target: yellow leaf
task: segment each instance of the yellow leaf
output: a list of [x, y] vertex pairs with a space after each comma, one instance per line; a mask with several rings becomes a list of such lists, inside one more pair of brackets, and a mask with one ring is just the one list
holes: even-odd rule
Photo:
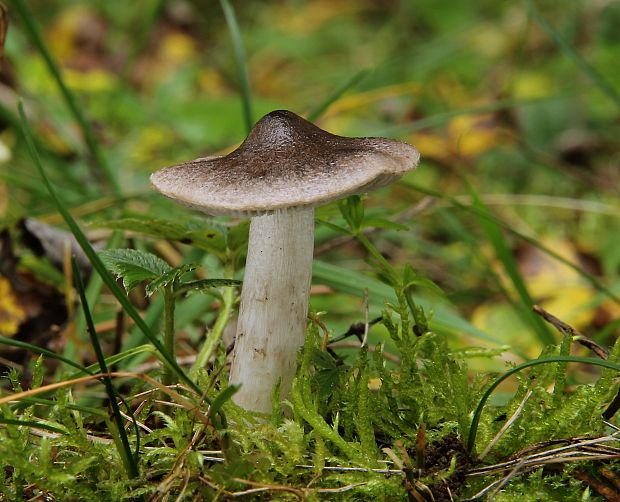
[[427, 133], [416, 133], [411, 136], [411, 141], [419, 151], [422, 157], [432, 159], [443, 161], [447, 161], [451, 158], [450, 145], [450, 140], [437, 134]]
[[420, 84], [416, 83], [405, 82], [403, 83], [388, 85], [367, 91], [349, 93], [343, 96], [330, 106], [324, 115], [327, 116], [347, 112], [353, 109], [366, 107], [374, 103], [401, 96], [412, 95], [418, 94], [421, 88]]
[[512, 86], [511, 94], [514, 98], [523, 100], [540, 98], [556, 93], [555, 87], [550, 77], [542, 73], [526, 72], [522, 72], [515, 76]]
[[175, 66], [191, 60], [197, 56], [196, 41], [184, 33], [174, 32], [167, 35], [162, 39], [158, 52], [158, 59], [172, 66]]
[[315, 1], [291, 5], [278, 4], [277, 9], [272, 10], [271, 17], [275, 20], [273, 24], [282, 30], [296, 36], [306, 36], [314, 32], [331, 20], [339, 17], [348, 16], [361, 10], [362, 6], [357, 2], [349, 0], [341, 0], [336, 2], [332, 0], [313, 0]]
[[201, 92], [210, 96], [211, 97], [216, 97], [224, 95], [229, 91], [226, 84], [220, 73], [218, 73], [215, 69], [207, 67], [202, 70], [201, 71], [198, 76], [198, 82]]
[[490, 115], [481, 115], [477, 116], [458, 116], [451, 120], [447, 126], [445, 134], [431, 132], [411, 134], [410, 140], [419, 150], [423, 157], [434, 159], [444, 162], [449, 162], [456, 158], [472, 160], [501, 143], [505, 142], [501, 130]]
[[490, 58], [495, 59], [499, 58], [507, 52], [511, 44], [510, 33], [501, 26], [496, 23], [481, 23], [474, 27], [467, 37], [470, 45], [475, 51], [484, 56]]
[[500, 137], [500, 133], [498, 128], [491, 117], [487, 115], [474, 116], [470, 115], [456, 117], [448, 124], [448, 134], [453, 143], [452, 147], [453, 151], [457, 152], [459, 157], [470, 159], [474, 159], [481, 154], [494, 147], [498, 144]]
[[591, 288], [585, 285], [575, 285], [568, 287], [563, 287], [560, 285], [556, 290], [556, 294], [551, 295], [547, 300], [540, 302], [543, 308], [576, 329], [581, 330], [590, 324], [596, 312], [588, 304], [593, 300], [594, 294]]
[[20, 325], [26, 318], [26, 313], [19, 304], [11, 289], [11, 285], [7, 278], [3, 277], [0, 277], [0, 335], [7, 336], [13, 336], [18, 330]]
[[81, 26], [94, 16], [90, 8], [84, 5], [75, 5], [62, 10], [61, 15], [53, 22], [46, 35], [46, 43], [53, 55], [61, 64], [73, 58], [80, 49], [75, 42]]
[[113, 90], [116, 86], [117, 80], [116, 76], [109, 72], [99, 69], [83, 72], [66, 68], [64, 71], [65, 79], [68, 86], [75, 90], [91, 93], [105, 92]]
[[155, 124], [144, 128], [139, 131], [137, 139], [131, 150], [131, 155], [130, 160], [138, 165], [151, 163], [155, 159], [161, 160], [161, 153], [166, 151], [171, 145], [171, 142], [174, 141], [175, 135], [171, 130], [161, 125]]

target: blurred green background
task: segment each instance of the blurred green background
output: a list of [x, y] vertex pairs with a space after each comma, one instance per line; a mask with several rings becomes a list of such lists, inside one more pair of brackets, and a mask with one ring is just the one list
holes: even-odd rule
[[[434, 316], [435, 328], [449, 333], [455, 346], [509, 346], [519, 354], [534, 356], [548, 341], [561, 339], [529, 312], [534, 302], [603, 343], [616, 339], [620, 322], [620, 70], [620, 1], [586, 1], [324, 0], [252, 1], [232, 1], [244, 46], [253, 120], [274, 109], [285, 108], [304, 115], [328, 106], [315, 122], [336, 134], [396, 137], [416, 145], [422, 154], [421, 167], [397, 184], [366, 197], [368, 214], [393, 219], [409, 229], [371, 231], [371, 237], [394, 266], [409, 265], [445, 290], [445, 299], [422, 286], [416, 294]], [[231, 149], [245, 137], [243, 87], [231, 34], [219, 3], [181, 0], [157, 1], [7, 1], [9, 28], [0, 75], [0, 223], [11, 228], [20, 218], [31, 217], [62, 226], [30, 160], [17, 125], [16, 100], [22, 96], [51, 180], [95, 242], [105, 240], [110, 232], [87, 225], [123, 216], [188, 218], [191, 213], [149, 190], [148, 175], [160, 167]], [[378, 315], [390, 293], [377, 279], [362, 248], [318, 223], [313, 310], [327, 312], [326, 323], [336, 334], [364, 318], [364, 289], [368, 287], [370, 315]], [[101, 154], [92, 150], [24, 23], [16, 4], [28, 5], [44, 42], [84, 116], [91, 125]], [[198, 327], [211, 319], [218, 305], [195, 296], [179, 307], [178, 323], [195, 345]], [[132, 236], [132, 244], [151, 249], [177, 264], [192, 255], [191, 247]], [[24, 259], [20, 266], [61, 287], [62, 280], [39, 263]], [[320, 209], [318, 218], [338, 221], [336, 206]], [[110, 317], [110, 300], [105, 295], [100, 304], [100, 323]], [[0, 314], [10, 318], [9, 300], [5, 298]], [[379, 341], [383, 334], [378, 328], [372, 338]]]

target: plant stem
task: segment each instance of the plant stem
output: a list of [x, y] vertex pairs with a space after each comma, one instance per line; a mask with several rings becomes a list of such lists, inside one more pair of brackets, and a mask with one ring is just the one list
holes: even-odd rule
[[362, 231], [354, 233], [354, 235], [383, 269], [392, 282], [393, 285], [397, 285], [399, 276], [396, 271], [394, 267], [390, 264], [376, 247], [366, 236]]
[[[173, 285], [171, 284], [163, 287], [164, 307], [163, 315], [164, 321], [164, 334], [163, 345], [165, 350], [171, 358], [175, 358], [174, 342], [175, 342], [174, 318], [175, 306], [175, 297], [173, 293]], [[170, 385], [175, 383], [175, 375], [171, 368], [165, 365], [162, 383], [165, 385]]]
[[[190, 371], [190, 378], [195, 379], [200, 369], [204, 368], [215, 351], [223, 335], [225, 329], [232, 316], [235, 296], [235, 288], [231, 287], [224, 287], [222, 291], [222, 304], [216, 320], [198, 354], [195, 362]], [[233, 277], [234, 271], [232, 261], [225, 265], [224, 278], [228, 279]]]

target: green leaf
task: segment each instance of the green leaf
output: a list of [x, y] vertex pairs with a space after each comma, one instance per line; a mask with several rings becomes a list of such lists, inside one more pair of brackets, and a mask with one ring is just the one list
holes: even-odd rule
[[159, 219], [126, 218], [92, 224], [97, 228], [107, 228], [121, 230], [126, 230], [143, 234], [151, 237], [171, 240], [194, 246], [220, 256], [226, 251], [226, 239], [227, 229], [210, 221], [206, 218], [193, 218], [185, 220], [174, 221]]
[[347, 229], [323, 219], [317, 219], [316, 221], [321, 224], [339, 233], [346, 235], [351, 236], [351, 232]]
[[404, 268], [403, 275], [403, 290], [406, 291], [413, 287], [419, 287], [435, 294], [442, 298], [447, 299], [447, 297], [443, 289], [430, 279], [422, 276], [413, 269], [408, 263]]
[[235, 252], [245, 247], [248, 241], [249, 231], [250, 222], [246, 220], [241, 222], [233, 227], [228, 228], [226, 243], [230, 251]]
[[[315, 282], [327, 285], [339, 291], [361, 298], [367, 289], [371, 312], [379, 305], [383, 305], [385, 301], [393, 302], [397, 301], [393, 288], [359, 272], [323, 262], [319, 260], [314, 260], [313, 267], [313, 277]], [[432, 302], [412, 293], [413, 300], [427, 311], [433, 311], [433, 318], [432, 327], [434, 331], [439, 331], [455, 333], [463, 332], [475, 337], [492, 342], [498, 345], [503, 345], [502, 341], [488, 334], [472, 325], [460, 316], [453, 307], [444, 303], [435, 301]]]
[[161, 275], [146, 286], [146, 292], [148, 296], [151, 296], [154, 292], [179, 280], [184, 274], [197, 268], [197, 265], [193, 264], [182, 264], [182, 265], [175, 267]]
[[347, 222], [351, 230], [355, 233], [361, 228], [364, 218], [364, 207], [361, 201], [361, 197], [357, 195], [347, 197], [347, 198], [339, 202], [338, 206], [343, 216]]
[[41, 347], [17, 340], [0, 336], [0, 346], [3, 345], [11, 346], [27, 350], [35, 353], [42, 354], [49, 358], [55, 359], [63, 362], [68, 365], [78, 369], [82, 373], [92, 374], [92, 372], [81, 365], [68, 358]]
[[340, 378], [347, 370], [347, 366], [338, 363], [328, 352], [322, 351], [315, 347], [312, 347], [312, 359], [315, 369], [314, 379], [318, 385], [318, 393], [319, 399], [325, 401], [333, 394], [335, 386], [340, 382]]
[[184, 283], [177, 288], [175, 292], [178, 295], [195, 291], [200, 292], [216, 288], [230, 286], [230, 287], [241, 286], [242, 281], [230, 279], [203, 279], [201, 280], [191, 281]]
[[[504, 235], [500, 226], [495, 223], [492, 218], [481, 217], [478, 222], [485, 233], [495, 252], [496, 257], [502, 265], [521, 301], [520, 305], [516, 305], [517, 311], [530, 325], [542, 344], [555, 344], [555, 337], [541, 318], [532, 312], [534, 301], [529, 291], [528, 286], [520, 271], [516, 260], [507, 240]], [[482, 215], [492, 215], [491, 211], [484, 204], [472, 185], [468, 185], [474, 208]]]
[[381, 228], [393, 230], [404, 231], [410, 230], [408, 226], [385, 219], [381, 218], [369, 218], [364, 221], [362, 225], [365, 227]]
[[[123, 309], [134, 321], [141, 332], [146, 336], [156, 349], [165, 363], [172, 367], [179, 377], [197, 394], [201, 394], [202, 390], [193, 380], [188, 377], [179, 365], [174, 357], [168, 354], [158, 338], [145, 322], [109, 273], [102, 261], [71, 214], [55, 191], [47, 176], [34, 142], [31, 129], [27, 120], [22, 102], [20, 100], [18, 108], [22, 130], [31, 157], [45, 187], [56, 207], [96, 271], [121, 305]], [[224, 434], [222, 438], [224, 450], [228, 451], [230, 447], [228, 437]], [[225, 417], [222, 413], [221, 418], [224, 428], [226, 421]]]
[[329, 369], [331, 370], [337, 368], [337, 362], [328, 352], [320, 350], [313, 346], [312, 355], [312, 360], [315, 368], [325, 369]]
[[117, 176], [117, 172], [113, 170], [108, 162], [100, 145], [91, 122], [84, 113], [84, 106], [80, 104], [64, 80], [63, 73], [51, 54], [46, 45], [32, 13], [27, 3], [23, 0], [15, 0], [12, 6], [20, 17], [26, 30], [35, 46], [40, 53], [58, 87], [60, 92], [81, 130], [86, 144], [96, 163], [102, 172], [110, 186], [116, 194], [120, 193], [120, 188]]
[[102, 261], [109, 270], [123, 280], [123, 284], [126, 290], [129, 291], [136, 287], [141, 281], [156, 279], [170, 271], [173, 270], [165, 261], [151, 253], [130, 249], [110, 249], [99, 252], [99, 255]]
[[234, 394], [240, 389], [240, 385], [230, 385], [224, 389], [213, 399], [209, 408], [209, 415], [212, 421], [217, 420], [217, 415], [222, 407], [227, 401], [231, 399]]
[[533, 18], [546, 33], [565, 56], [573, 62], [587, 78], [588, 78], [620, 108], [620, 94], [612, 84], [594, 67], [589, 64], [575, 49], [572, 45], [568, 43], [552, 25], [545, 19], [532, 0], [527, 0], [526, 4]]
[[[137, 464], [137, 459], [139, 448], [139, 442], [136, 446], [136, 456], [132, 454], [127, 434], [124, 427], [124, 421], [117, 403], [118, 395], [110, 377], [106, 376], [103, 380], [114, 417], [114, 423], [108, 422], [109, 428], [113, 435], [115, 444], [125, 466], [129, 478], [136, 478], [139, 474], [139, 470]], [[86, 323], [92, 346], [94, 350], [101, 369], [104, 373], [109, 373], [103, 353], [86, 298], [84, 285], [82, 281], [78, 264], [74, 255], [72, 261], [73, 276], [75, 277], [76, 285], [84, 313]], [[132, 414], [133, 421], [135, 425], [135, 419]], [[135, 439], [138, 440], [139, 436], [138, 434]], [[129, 410], [130, 415], [133, 413]]]

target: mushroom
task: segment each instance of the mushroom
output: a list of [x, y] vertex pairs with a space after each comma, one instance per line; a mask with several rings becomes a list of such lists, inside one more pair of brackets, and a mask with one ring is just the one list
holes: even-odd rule
[[256, 123], [246, 139], [237, 149], [225, 156], [204, 158], [160, 170], [151, 176], [152, 185], [160, 192], [178, 202], [213, 215], [227, 215], [251, 218], [248, 249], [230, 379], [231, 384], [242, 384], [232, 400], [246, 409], [264, 413], [272, 412], [271, 395], [276, 384], [280, 381], [280, 399], [288, 395], [296, 369], [296, 354], [305, 339], [314, 243], [314, 208], [349, 195], [360, 194], [391, 183], [418, 164], [419, 154], [414, 147], [402, 142], [383, 138], [347, 138], [331, 134], [289, 111], [280, 110], [269, 113]]

